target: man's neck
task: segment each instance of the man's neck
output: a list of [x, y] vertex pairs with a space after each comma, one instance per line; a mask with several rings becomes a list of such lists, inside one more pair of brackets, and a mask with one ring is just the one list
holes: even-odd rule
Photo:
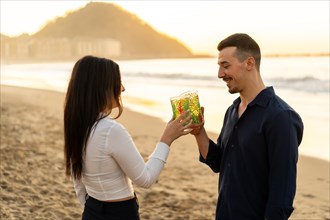
[[246, 90], [240, 93], [241, 105], [243, 105], [245, 107], [251, 102], [252, 102], [259, 93], [266, 88], [264, 84], [262, 83], [261, 83], [256, 86], [250, 87], [252, 89]]

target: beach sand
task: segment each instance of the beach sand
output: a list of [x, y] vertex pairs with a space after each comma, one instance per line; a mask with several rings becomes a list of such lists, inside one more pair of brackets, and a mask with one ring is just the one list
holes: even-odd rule
[[[5, 86], [1, 86], [1, 148], [0, 161], [1, 172], [0, 219], [81, 219], [82, 208], [76, 198], [71, 180], [65, 177], [64, 170], [63, 147], [63, 108], [64, 94], [48, 91]], [[214, 174], [208, 167], [198, 161], [199, 154], [193, 137], [189, 135], [177, 140], [172, 144], [168, 161], [156, 184], [149, 189], [135, 188], [139, 200], [141, 219], [165, 220], [205, 220], [214, 219], [217, 195], [218, 174]], [[300, 155], [298, 165], [298, 177], [297, 192], [294, 205], [295, 210], [290, 219], [304, 220], [323, 219], [330, 219], [329, 188], [329, 162]], [[119, 120], [129, 131], [142, 155], [145, 159], [152, 152], [165, 125], [161, 120], [125, 109]], [[210, 137], [215, 141], [218, 135], [209, 133]]]

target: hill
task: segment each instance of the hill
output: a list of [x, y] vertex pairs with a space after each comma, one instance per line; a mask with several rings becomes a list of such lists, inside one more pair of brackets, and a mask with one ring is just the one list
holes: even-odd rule
[[70, 13], [63, 17], [58, 18], [49, 23], [37, 33], [32, 36], [34, 38], [57, 37], [62, 38], [62, 37], [73, 38], [77, 37], [96, 38], [109, 38], [117, 40], [121, 43], [121, 57], [128, 57], [187, 57], [192, 56], [191, 52], [183, 44], [172, 38], [158, 32], [145, 22], [137, 17], [137, 16], [126, 11], [114, 4], [97, 2], [90, 2], [85, 7]]
[[30, 36], [25, 34], [12, 38], [1, 35], [1, 57], [7, 62], [15, 62], [58, 61], [73, 60], [87, 54], [119, 59], [169, 58], [174, 58], [193, 57], [191, 51], [179, 41], [171, 37], [157, 31], [148, 24], [133, 14], [112, 3], [90, 2], [84, 7], [66, 14], [64, 17], [58, 17], [47, 23], [36, 33]]

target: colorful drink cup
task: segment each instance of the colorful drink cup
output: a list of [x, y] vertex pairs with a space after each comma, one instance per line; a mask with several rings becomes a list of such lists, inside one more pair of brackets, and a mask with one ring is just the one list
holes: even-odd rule
[[201, 110], [199, 101], [198, 92], [195, 90], [192, 90], [185, 92], [178, 96], [172, 97], [170, 99], [174, 118], [178, 117], [186, 111], [190, 111], [190, 112], [192, 116], [192, 123], [195, 124], [199, 124], [203, 122], [203, 116]]

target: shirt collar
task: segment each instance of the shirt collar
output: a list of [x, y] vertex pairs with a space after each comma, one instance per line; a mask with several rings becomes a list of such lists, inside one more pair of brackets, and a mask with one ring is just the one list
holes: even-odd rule
[[[275, 92], [272, 86], [268, 87], [267, 87], [258, 94], [252, 102], [247, 105], [249, 106], [258, 105], [262, 107], [266, 107], [271, 98], [275, 96]], [[240, 101], [240, 97], [238, 97], [233, 103], [235, 106], [239, 104], [241, 100]]]

